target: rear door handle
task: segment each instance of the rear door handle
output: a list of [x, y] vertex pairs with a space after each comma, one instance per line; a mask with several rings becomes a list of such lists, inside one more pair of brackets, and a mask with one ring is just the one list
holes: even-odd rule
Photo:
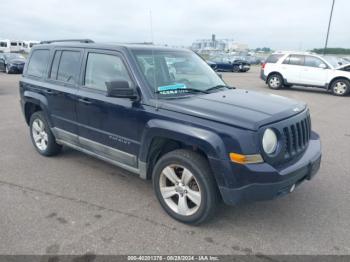
[[78, 101], [82, 103], [89, 104], [93, 103], [87, 98], [79, 98]]

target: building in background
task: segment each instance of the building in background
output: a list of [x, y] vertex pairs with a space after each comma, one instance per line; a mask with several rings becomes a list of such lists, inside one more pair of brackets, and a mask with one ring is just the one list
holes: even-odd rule
[[233, 40], [235, 39], [217, 39], [215, 34], [212, 34], [212, 38], [210, 39], [199, 39], [192, 43], [191, 49], [197, 52], [202, 54], [211, 53], [231, 52], [238, 51], [244, 51], [248, 50], [248, 45], [246, 44], [238, 43]]

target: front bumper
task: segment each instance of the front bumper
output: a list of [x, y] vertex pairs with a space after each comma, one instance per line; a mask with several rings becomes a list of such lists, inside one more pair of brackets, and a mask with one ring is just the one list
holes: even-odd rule
[[320, 167], [321, 157], [321, 146], [319, 138], [317, 134], [313, 133], [313, 139], [310, 140], [309, 145], [302, 157], [293, 163], [278, 169], [274, 168], [267, 163], [246, 165], [245, 166], [244, 174], [248, 173], [250, 178], [257, 181], [257, 182], [248, 183], [240, 187], [235, 187], [219, 186], [220, 191], [223, 199], [226, 204], [233, 205], [242, 202], [265, 200], [269, 200], [289, 193], [293, 189], [299, 185], [305, 180], [309, 180], [316, 174]]

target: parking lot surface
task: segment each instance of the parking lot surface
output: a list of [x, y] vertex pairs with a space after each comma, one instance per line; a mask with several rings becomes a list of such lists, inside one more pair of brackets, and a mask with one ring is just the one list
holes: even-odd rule
[[350, 254], [350, 97], [335, 97], [321, 90], [297, 88], [272, 91], [259, 79], [259, 67], [253, 67], [251, 71], [244, 73], [226, 73], [222, 75], [227, 83], [240, 88], [290, 97], [307, 102], [311, 111], [313, 129], [321, 135], [323, 150], [323, 157], [320, 171], [312, 181], [304, 183], [291, 194], [273, 201], [246, 204], [234, 207], [220, 205], [216, 217], [208, 223], [197, 227], [185, 225], [172, 220], [162, 209], [154, 196], [151, 182], [143, 180], [116, 167], [68, 148], [56, 157], [46, 158], [37, 153], [31, 143], [28, 129], [21, 113], [19, 102], [18, 87], [19, 75], [0, 74], [0, 254], [7, 254], [202, 254]]

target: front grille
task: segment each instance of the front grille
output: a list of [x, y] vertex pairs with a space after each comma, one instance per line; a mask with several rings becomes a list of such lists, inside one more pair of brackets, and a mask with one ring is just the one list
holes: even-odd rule
[[288, 126], [284, 127], [283, 128], [283, 132], [285, 144], [284, 157], [286, 160], [291, 158], [296, 155], [304, 151], [307, 147], [310, 139], [311, 129], [311, 125], [310, 116], [308, 115], [303, 119]]

